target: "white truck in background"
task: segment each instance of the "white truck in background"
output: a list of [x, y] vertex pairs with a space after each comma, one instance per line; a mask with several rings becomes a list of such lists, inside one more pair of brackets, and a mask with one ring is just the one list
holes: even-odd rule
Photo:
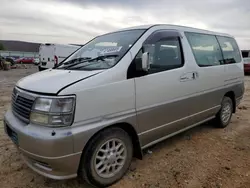
[[39, 71], [45, 70], [46, 69], [53, 68], [53, 67], [61, 62], [67, 57], [81, 47], [80, 46], [74, 45], [55, 44], [51, 44], [47, 43], [45, 44], [41, 44], [39, 50], [39, 58], [40, 62], [39, 67]]

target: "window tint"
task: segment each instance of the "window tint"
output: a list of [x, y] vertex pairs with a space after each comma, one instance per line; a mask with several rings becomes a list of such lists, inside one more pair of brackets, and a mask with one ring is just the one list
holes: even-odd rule
[[[164, 39], [152, 44], [145, 44], [143, 47], [143, 52], [149, 52], [150, 69], [149, 69], [148, 73], [150, 74], [168, 70], [180, 67], [184, 66], [183, 65], [183, 60], [181, 50], [180, 42], [177, 37], [175, 40], [174, 38], [166, 39], [167, 38]], [[142, 51], [142, 49], [137, 55], [134, 62], [141, 61]]]
[[200, 67], [210, 66], [214, 66], [218, 65], [223, 64], [223, 58], [221, 50], [218, 42], [215, 36], [211, 35], [202, 34], [194, 33], [187, 33], [189, 32], [185, 33], [192, 49], [197, 63]]
[[224, 59], [225, 60], [224, 63], [227, 64], [236, 63], [241, 62], [241, 57], [240, 52], [239, 50], [236, 42], [235, 39], [228, 37], [217, 36], [217, 38], [221, 47], [223, 53]]

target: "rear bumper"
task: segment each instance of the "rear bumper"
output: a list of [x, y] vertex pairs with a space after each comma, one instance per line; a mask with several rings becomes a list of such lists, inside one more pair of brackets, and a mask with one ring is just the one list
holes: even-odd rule
[[52, 68], [56, 65], [55, 64], [54, 62], [40, 62], [39, 66], [42, 68], [47, 69]]
[[43, 67], [42, 67], [39, 65], [38, 67], [39, 71], [42, 71], [48, 69]]

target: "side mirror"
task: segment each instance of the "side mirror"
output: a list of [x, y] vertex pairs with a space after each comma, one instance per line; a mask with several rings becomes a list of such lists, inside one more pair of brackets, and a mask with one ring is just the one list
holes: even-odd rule
[[142, 63], [141, 67], [143, 71], [148, 72], [149, 68], [149, 52], [146, 52], [142, 54]]

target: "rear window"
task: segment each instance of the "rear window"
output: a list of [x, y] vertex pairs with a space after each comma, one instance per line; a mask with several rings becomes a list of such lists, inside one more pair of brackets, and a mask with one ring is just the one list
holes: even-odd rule
[[240, 51], [236, 42], [235, 39], [228, 37], [217, 36], [217, 38], [221, 47], [224, 59], [225, 60], [225, 64], [236, 63], [242, 62], [241, 61], [241, 56]]

